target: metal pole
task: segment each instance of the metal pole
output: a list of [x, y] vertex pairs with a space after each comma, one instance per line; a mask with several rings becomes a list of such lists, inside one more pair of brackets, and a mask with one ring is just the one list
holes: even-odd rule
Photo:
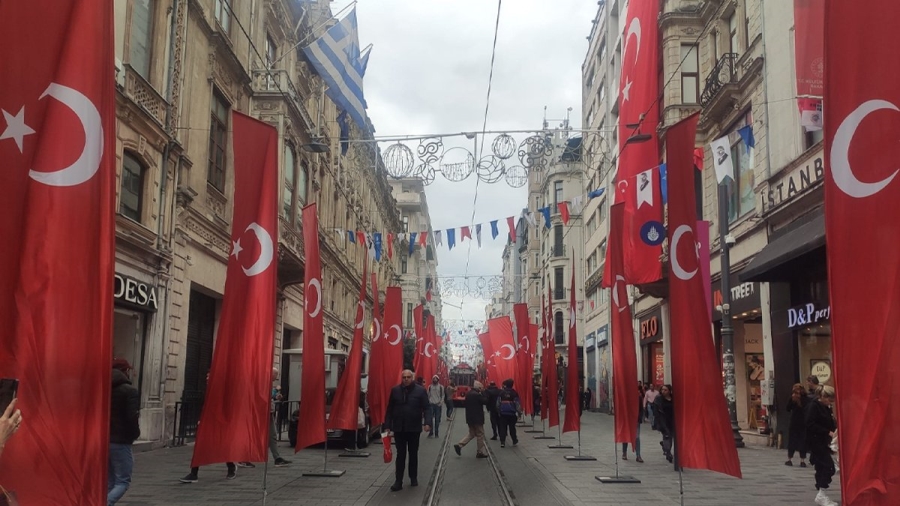
[[721, 266], [722, 318], [721, 332], [722, 338], [723, 365], [725, 376], [725, 393], [732, 430], [736, 447], [741, 448], [745, 446], [737, 424], [736, 405], [736, 390], [734, 352], [734, 333], [730, 310], [730, 262], [729, 247], [727, 237], [729, 233], [728, 218], [728, 196], [725, 184], [718, 184], [719, 213], [719, 234]]

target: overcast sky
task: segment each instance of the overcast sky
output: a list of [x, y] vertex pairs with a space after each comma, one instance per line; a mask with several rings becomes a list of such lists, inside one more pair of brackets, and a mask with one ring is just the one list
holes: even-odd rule
[[[356, 5], [361, 47], [374, 44], [364, 83], [369, 116], [376, 127], [376, 137], [482, 131], [497, 4], [495, 0], [361, 0]], [[558, 125], [570, 106], [572, 127], [581, 127], [581, 66], [587, 50], [587, 40], [598, 3], [594, 0], [508, 0], [502, 3], [487, 130], [541, 129], [545, 105], [551, 128]], [[439, 276], [459, 276], [500, 275], [507, 228], [505, 217], [518, 214], [527, 204], [527, 188], [512, 189], [502, 180], [495, 184], [477, 183], [475, 173], [462, 183], [447, 182], [440, 173], [426, 191], [434, 230], [483, 223], [483, 248], [467, 242], [448, 252], [446, 241], [438, 250]], [[443, 318], [483, 320], [486, 299], [444, 297]], [[462, 137], [444, 138], [445, 149], [462, 145], [472, 150], [472, 141]], [[496, 241], [490, 239], [489, 220], [500, 219], [500, 235]], [[335, 13], [351, 2], [336, 0], [331, 9]], [[490, 155], [490, 144], [497, 135], [489, 134], [483, 156]], [[510, 134], [520, 143], [527, 135]], [[380, 143], [383, 152], [391, 143]], [[414, 150], [418, 142], [408, 143]]]

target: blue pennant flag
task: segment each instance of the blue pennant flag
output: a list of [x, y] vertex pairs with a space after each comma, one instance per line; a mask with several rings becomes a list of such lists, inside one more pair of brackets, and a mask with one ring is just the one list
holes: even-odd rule
[[354, 231], [350, 230], [347, 231], [347, 232], [350, 244], [351, 243], [356, 243], [356, 240]]
[[752, 125], [747, 125], [737, 130], [746, 146], [750, 148], [755, 148], [755, 140], [752, 129]]
[[539, 211], [543, 214], [545, 221], [545, 225], [547, 229], [551, 229], [550, 209], [548, 205], [547, 207], [540, 208]]
[[664, 163], [659, 166], [660, 180], [660, 185], [663, 205], [668, 203], [667, 195], [667, 164]]
[[494, 220], [490, 222], [491, 229], [492, 239], [496, 239], [499, 234], [498, 225], [498, 220]]
[[452, 249], [455, 245], [455, 229], [446, 229], [448, 248], [448, 249], [452, 250]]
[[412, 233], [409, 233], [409, 249], [408, 251], [409, 255], [412, 255], [414, 251], [415, 243], [418, 233], [414, 232], [410, 232]]
[[592, 191], [587, 194], [588, 199], [591, 199], [599, 197], [604, 193], [604, 189], [600, 188]]
[[341, 109], [347, 111], [360, 128], [367, 129], [366, 104], [363, 93], [363, 78], [368, 61], [369, 51], [364, 57], [360, 52], [358, 37], [356, 12], [354, 8], [348, 16], [330, 28], [319, 38], [302, 50], [317, 72], [327, 84], [326, 95]]
[[380, 261], [382, 253], [382, 234], [379, 232], [375, 232], [373, 238], [375, 253], [375, 260]]

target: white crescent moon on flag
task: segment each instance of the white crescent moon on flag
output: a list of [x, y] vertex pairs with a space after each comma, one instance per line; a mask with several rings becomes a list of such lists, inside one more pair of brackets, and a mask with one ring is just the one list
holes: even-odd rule
[[244, 273], [249, 277], [255, 276], [265, 271], [271, 264], [274, 257], [274, 245], [270, 234], [258, 224], [253, 221], [244, 231], [252, 230], [256, 236], [260, 244], [260, 255], [256, 262], [249, 268], [242, 268]]
[[642, 33], [641, 26], [639, 18], [635, 17], [630, 24], [626, 36], [626, 49], [627, 49], [629, 40], [632, 35], [635, 35], [637, 40], [637, 46], [634, 59], [634, 63], [637, 62], [640, 50], [641, 44]]
[[570, 310], [569, 314], [570, 320], [570, 328], [574, 328], [575, 326], [576, 318], [576, 314], [575, 309], [573, 306]]
[[373, 342], [374, 342], [380, 339], [382, 331], [381, 325], [379, 320], [374, 318], [373, 322], [377, 329], [374, 334]]
[[694, 277], [697, 272], [697, 268], [689, 272], [683, 269], [678, 260], [677, 253], [678, 244], [682, 236], [686, 233], [691, 232], [691, 228], [686, 224], [678, 226], [672, 236], [671, 255], [671, 264], [673, 273], [680, 279], [687, 281]]
[[526, 353], [530, 353], [530, 342], [528, 338], [528, 336], [523, 336], [520, 340], [520, 348], [525, 350]]
[[423, 351], [423, 353], [426, 357], [430, 358], [435, 355], [433, 354], [435, 353], [429, 353], [429, 346], [433, 348], [434, 348], [434, 344], [430, 342], [425, 344]]
[[357, 329], [362, 329], [363, 327], [364, 314], [365, 310], [365, 306], [363, 301], [358, 301], [358, 307], [357, 316], [358, 320], [355, 327]]
[[[306, 309], [310, 317], [315, 318], [320, 314], [322, 306], [322, 299], [321, 301], [322, 291], [321, 284], [319, 280], [315, 278], [309, 281], [309, 286], [306, 291], [305, 296], [306, 298], [305, 303]], [[315, 309], [311, 312], [309, 312], [310, 291], [309, 288], [314, 288], [317, 294], [316, 299], [316, 304]]]
[[[508, 356], [503, 356], [501, 357], [505, 360], [511, 360], [515, 355], [515, 350], [512, 344], [505, 344], [500, 347], [501, 350], [506, 349], [510, 350]], [[498, 350], [497, 354], [501, 353]]]
[[[78, 118], [84, 131], [85, 140], [83, 149], [78, 159], [68, 167], [52, 172], [40, 172], [31, 169], [28, 174], [33, 180], [49, 186], [64, 187], [79, 185], [91, 179], [99, 169], [104, 147], [104, 136], [102, 123], [99, 112], [95, 106], [87, 97], [77, 90], [52, 82], [39, 99], [49, 95], [56, 99], [71, 110]], [[56, 116], [51, 116], [50, 121], [54, 120]]]
[[399, 326], [400, 325], [395, 324], [390, 327], [389, 331], [394, 330], [396, 330], [396, 340], [392, 341], [388, 341], [390, 345], [395, 346], [399, 344], [402, 339], [402, 332]]
[[623, 275], [616, 275], [614, 284], [612, 290], [612, 294], [614, 305], [618, 308], [618, 312], [621, 312], [626, 308], [620, 304], [618, 287], [619, 281], [625, 282]]
[[831, 173], [837, 187], [848, 196], [856, 198], [865, 198], [877, 193], [884, 189], [897, 175], [900, 169], [894, 171], [890, 176], [877, 182], [871, 183], [862, 182], [855, 176], [849, 161], [849, 150], [854, 136], [861, 122], [872, 112], [885, 109], [896, 111], [900, 110], [897, 106], [884, 100], [870, 100], [863, 103], [847, 116], [836, 131], [831, 148]]

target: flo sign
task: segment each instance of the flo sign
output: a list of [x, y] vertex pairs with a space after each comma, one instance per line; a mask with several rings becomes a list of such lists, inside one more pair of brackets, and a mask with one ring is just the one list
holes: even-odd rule
[[793, 329], [816, 324], [830, 319], [830, 305], [825, 306], [812, 303], [807, 304], [788, 309], [788, 328]]
[[126, 276], [116, 273], [114, 277], [114, 297], [117, 303], [129, 306], [142, 311], [156, 312], [158, 309], [158, 299], [156, 287]]

